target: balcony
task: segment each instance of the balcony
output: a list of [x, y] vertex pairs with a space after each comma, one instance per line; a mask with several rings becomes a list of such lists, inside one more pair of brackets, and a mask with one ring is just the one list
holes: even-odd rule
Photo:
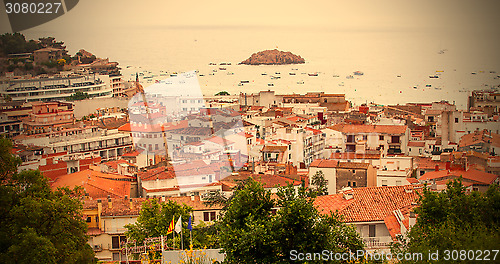
[[95, 252], [101, 252], [103, 250], [102, 245], [103, 244], [97, 244], [93, 246], [94, 253]]

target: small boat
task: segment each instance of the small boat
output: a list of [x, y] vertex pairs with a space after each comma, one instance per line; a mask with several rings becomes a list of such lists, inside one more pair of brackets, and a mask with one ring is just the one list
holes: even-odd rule
[[495, 72], [497, 71], [491, 71], [488, 73], [493, 74], [497, 73]]
[[361, 76], [365, 74], [364, 73], [360, 71], [356, 71], [352, 73], [355, 75]]
[[243, 86], [243, 83], [239, 82], [241, 83], [238, 83], [238, 86]]
[[227, 65], [231, 65], [231, 62], [228, 62]]
[[445, 71], [441, 70], [436, 70], [436, 72], [440, 72], [441, 73]]
[[131, 66], [127, 66], [126, 68], [131, 68]]
[[213, 69], [213, 72], [217, 72], [217, 70], [215, 69]]
[[428, 88], [433, 86], [430, 84], [426, 84], [427, 89]]
[[300, 81], [298, 82], [296, 83], [298, 84], [304, 84], [304, 81]]
[[476, 72], [472, 72], [471, 74], [476, 75], [477, 73]]
[[418, 87], [417, 86], [413, 86], [413, 89], [418, 89]]
[[277, 73], [277, 75], [281, 73], [279, 72], [275, 72], [276, 75]]
[[206, 76], [203, 74], [199, 74], [200, 77]]
[[261, 73], [261, 75], [267, 75], [267, 73], [263, 72], [265, 73]]
[[176, 77], [178, 75], [176, 74], [170, 74], [170, 77]]
[[280, 76], [271, 76], [271, 79], [280, 79]]
[[429, 76], [429, 78], [439, 78], [439, 76], [437, 75], [433, 75]]
[[218, 65], [227, 65], [227, 63], [223, 62], [222, 62]]
[[333, 77], [334, 77], [336, 78], [341, 76], [337, 75], [333, 75]]
[[397, 75], [398, 78], [401, 78], [401, 75]]
[[210, 62], [209, 65], [218, 65], [216, 63]]
[[293, 72], [289, 72], [289, 75], [297, 75]]
[[339, 86], [344, 86], [344, 82], [342, 82], [337, 85]]
[[318, 76], [318, 73], [308, 73], [308, 76]]
[[220, 67], [219, 70], [222, 70], [220, 71], [225, 70], [227, 69], [223, 67]]
[[297, 69], [299, 68], [293, 68], [290, 70], [295, 71], [299, 70]]
[[168, 74], [164, 73], [161, 73], [160, 76], [166, 76]]
[[274, 86], [274, 84], [272, 83], [268, 83], [268, 86]]
[[227, 75], [234, 75], [234, 72], [228, 72]]
[[349, 75], [345, 77], [347, 78], [345, 79], [353, 79], [354, 77], [355, 76]]
[[241, 80], [240, 83], [249, 83], [249, 81], [247, 80]]
[[209, 73], [209, 75], [216, 75], [213, 73]]
[[433, 89], [438, 90], [442, 90], [442, 88], [440, 87], [436, 87]]

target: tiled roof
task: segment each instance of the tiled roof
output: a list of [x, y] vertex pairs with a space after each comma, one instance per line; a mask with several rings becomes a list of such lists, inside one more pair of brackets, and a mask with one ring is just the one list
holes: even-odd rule
[[405, 185], [403, 186], [369, 187], [351, 189], [352, 194], [352, 198], [347, 201], [344, 197], [344, 193], [338, 193], [333, 195], [321, 196], [315, 199], [314, 204], [320, 212], [327, 214], [337, 211], [345, 217], [345, 222], [359, 222], [382, 221], [395, 210], [399, 209], [418, 201], [418, 193], [421, 189], [422, 185]]
[[[384, 221], [389, 232], [393, 240], [393, 241], [397, 241], [397, 235], [402, 235], [401, 229], [401, 225], [393, 212], [393, 213], [385, 218]], [[402, 223], [405, 227], [408, 231], [409, 229], [409, 219], [410, 213], [416, 205], [409, 205], [399, 209], [403, 217], [403, 219]]]
[[123, 156], [122, 154], [122, 157], [135, 157], [137, 156], [145, 150], [142, 149], [138, 149], [140, 150], [135, 150], [131, 152], [127, 153], [126, 152]]
[[124, 160], [120, 159], [120, 160], [109, 161], [102, 163], [102, 164], [112, 168], [117, 171], [119, 163], [120, 164], [125, 164], [130, 166], [134, 166], [135, 168], [135, 165], [128, 162]]
[[320, 130], [314, 129], [309, 127], [305, 127], [305, 131], [306, 130], [313, 132], [314, 135], [320, 134], [323, 132]]
[[484, 131], [476, 131], [473, 133], [464, 135], [460, 138], [459, 145], [460, 147], [464, 147], [481, 143], [489, 143], [493, 145], [493, 146], [500, 147], [500, 134], [494, 133], [490, 133], [486, 130], [482, 130]]
[[404, 134], [407, 128], [407, 125], [361, 125], [341, 124], [340, 124], [329, 127], [329, 128], [344, 133], [356, 134], [357, 133], [372, 133], [393, 134]]
[[176, 129], [170, 131], [170, 133], [175, 134], [193, 135], [206, 136], [212, 134], [212, 129], [207, 127], [188, 127], [184, 128]]
[[204, 140], [208, 141], [221, 145], [225, 146], [228, 145], [235, 143], [229, 140], [225, 139], [224, 139], [218, 136], [213, 136]]
[[416, 167], [420, 169], [429, 170], [434, 170], [436, 165], [440, 166], [438, 167], [441, 168], [445, 168], [446, 166], [446, 162], [437, 161], [433, 161], [430, 157], [414, 157], [415, 159]]
[[288, 147], [286, 146], [277, 146], [269, 145], [265, 145], [262, 151], [263, 152], [284, 152], [286, 151]]
[[351, 159], [380, 159], [380, 154], [363, 154], [352, 152], [335, 152], [334, 154], [333, 152], [330, 158], [333, 159], [344, 159], [342, 160]]
[[175, 178], [175, 175], [173, 167], [170, 167], [162, 166], [157, 168], [146, 170], [148, 171], [142, 171], [138, 172], [138, 175], [142, 181], [146, 181], [160, 179], [171, 179]]
[[51, 186], [52, 189], [56, 189], [59, 187], [66, 187], [73, 188], [76, 186], [82, 186], [87, 194], [88, 193], [91, 198], [104, 198], [111, 194], [111, 197], [121, 198], [126, 195], [130, 196], [130, 186], [133, 179], [127, 176], [97, 172], [89, 169], [77, 172], [56, 177]]
[[228, 176], [221, 181], [220, 183], [229, 185], [237, 183], [239, 181], [245, 180], [251, 177], [256, 181], [261, 183], [264, 188], [273, 188], [279, 186], [284, 187], [290, 184], [296, 186], [302, 184], [302, 182], [276, 175], [264, 174], [257, 174], [239, 173], [241, 174]]
[[438, 181], [444, 178], [450, 178], [448, 177], [457, 178], [462, 176], [464, 180], [474, 181], [483, 184], [492, 184], [497, 180], [499, 176], [489, 173], [473, 169], [466, 170], [468, 171], [460, 170], [449, 170], [433, 171], [425, 173], [419, 180], [422, 181], [434, 180]]

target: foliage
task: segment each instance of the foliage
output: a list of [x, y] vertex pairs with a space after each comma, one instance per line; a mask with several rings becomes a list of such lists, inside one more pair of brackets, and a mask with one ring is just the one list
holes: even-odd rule
[[19, 33], [6, 33], [1, 35], [0, 36], [0, 55], [5, 56], [9, 54], [26, 53], [33, 52], [33, 51], [41, 48], [40, 44], [33, 40], [27, 41], [26, 40], [24, 35]]
[[75, 101], [82, 100], [90, 98], [89, 94], [87, 93], [81, 92], [77, 92], [71, 95], [71, 96], [66, 99], [69, 101]]
[[[192, 208], [186, 205], [180, 205], [170, 200], [161, 203], [156, 199], [149, 199], [143, 202], [139, 217], [138, 217], [137, 222], [133, 224], [129, 224], [125, 226], [128, 230], [125, 234], [126, 234], [128, 238], [136, 240], [139, 244], [144, 242], [144, 238], [165, 236], [166, 245], [172, 245], [173, 243], [172, 234], [167, 235], [168, 228], [173, 218], [175, 218], [173, 222], [177, 222], [179, 216], [182, 216], [183, 224], [183, 233], [188, 235], [187, 228], [187, 221], [192, 210]], [[189, 236], [184, 235], [183, 240], [184, 246], [189, 245]], [[176, 234], [176, 241], [179, 242], [179, 238]]]
[[393, 245], [393, 252], [433, 252], [437, 250], [442, 254], [446, 250], [475, 250], [498, 249], [498, 241], [500, 241], [500, 190], [498, 185], [491, 185], [486, 193], [473, 192], [468, 195], [460, 179], [447, 183], [447, 189], [438, 193], [425, 188], [419, 200], [420, 205], [415, 211], [418, 215], [417, 223], [413, 226], [408, 235], [407, 239], [402, 239], [401, 243]]
[[230, 95], [229, 92], [225, 91], [221, 91], [217, 93], [216, 92], [215, 96], [225, 96]]
[[[336, 214], [324, 215], [320, 214], [313, 204], [313, 200], [305, 189], [300, 189], [297, 194], [292, 185], [279, 189], [277, 201], [271, 199], [271, 193], [263, 188], [261, 184], [249, 178], [243, 188], [235, 192], [234, 196], [230, 201], [221, 222], [220, 238], [223, 249], [226, 253], [226, 260], [230, 263], [276, 263], [291, 262], [290, 250], [296, 250], [300, 252], [319, 252], [323, 250], [329, 250], [333, 252], [342, 252], [355, 251], [363, 248], [363, 244], [359, 236], [353, 227], [343, 224]], [[274, 216], [272, 213], [272, 208], [277, 206], [281, 208]]]
[[10, 145], [7, 139], [0, 138], [0, 155], [2, 159], [0, 170], [2, 178], [0, 188], [0, 258], [3, 263], [95, 263], [94, 252], [87, 243], [87, 225], [84, 221], [81, 214], [82, 206], [77, 197], [82, 194], [80, 190], [61, 189], [56, 191], [50, 189], [47, 178], [38, 171], [29, 170], [17, 174], [17, 167], [20, 163], [19, 159], [10, 154]]
[[322, 171], [318, 171], [312, 176], [311, 183], [312, 186], [311, 190], [315, 195], [319, 196], [328, 194], [328, 188], [327, 190], [328, 181], [325, 179], [324, 174]]

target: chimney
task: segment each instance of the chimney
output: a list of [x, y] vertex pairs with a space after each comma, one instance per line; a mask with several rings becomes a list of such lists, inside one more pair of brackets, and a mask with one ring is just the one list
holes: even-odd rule
[[191, 194], [191, 201], [195, 201], [195, 197], [194, 194]]
[[415, 212], [411, 211], [409, 217], [409, 228], [411, 229], [416, 223], [416, 216]]
[[129, 205], [131, 212], [133, 209], [133, 199], [131, 198], [129, 198]]
[[107, 199], [108, 201], [108, 208], [112, 209], [112, 201], [110, 196], [109, 194]]
[[435, 167], [435, 171], [439, 171], [439, 165], [436, 164]]

